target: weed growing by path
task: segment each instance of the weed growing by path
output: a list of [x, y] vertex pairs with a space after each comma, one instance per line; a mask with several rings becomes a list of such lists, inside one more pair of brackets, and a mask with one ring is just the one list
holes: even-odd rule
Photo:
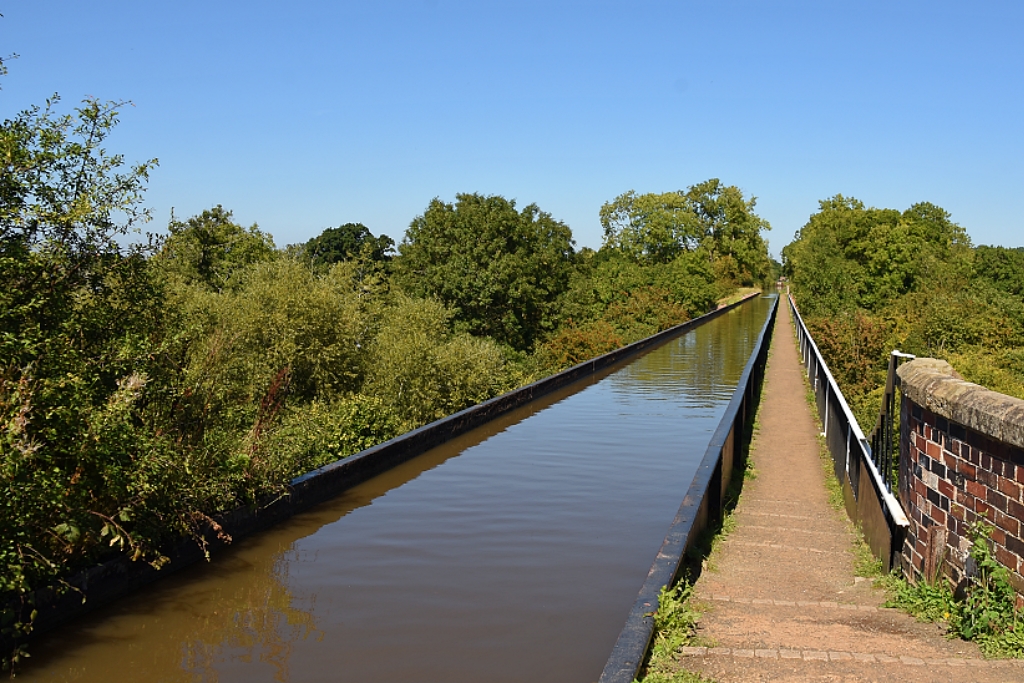
[[881, 578], [875, 584], [885, 589], [889, 596], [883, 607], [898, 608], [923, 622], [948, 622], [956, 609], [956, 603], [952, 592], [946, 582], [941, 579], [933, 584], [922, 581], [916, 584], [912, 584], [902, 577], [897, 570]]
[[673, 588], [664, 587], [659, 594], [659, 608], [654, 614], [655, 634], [644, 676], [633, 683], [690, 683], [707, 682], [711, 680], [698, 674], [678, 669], [678, 655], [681, 648], [690, 644], [695, 636], [695, 627], [702, 611], [691, 602], [693, 586], [688, 583], [682, 583]]
[[1016, 593], [1009, 581], [1009, 572], [994, 557], [989, 539], [994, 527], [982, 521], [971, 525], [968, 532], [972, 543], [969, 553], [977, 569], [973, 576], [968, 579], [963, 600], [957, 600], [942, 574], [932, 583], [922, 580], [914, 585], [894, 572], [879, 582], [890, 594], [885, 606], [899, 608], [925, 622], [947, 622], [949, 636], [977, 642], [984, 656], [1024, 658], [1024, 618], [1016, 606]]

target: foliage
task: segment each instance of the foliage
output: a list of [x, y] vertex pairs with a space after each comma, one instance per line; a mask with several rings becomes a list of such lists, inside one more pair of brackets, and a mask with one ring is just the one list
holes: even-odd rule
[[274, 259], [277, 254], [272, 238], [254, 225], [244, 228], [232, 221], [232, 212], [218, 205], [182, 222], [172, 219], [169, 225], [169, 234], [156, 261], [164, 271], [188, 284], [202, 285], [211, 290], [220, 291], [227, 287], [236, 272], [251, 264]]
[[452, 309], [457, 328], [478, 336], [488, 336], [517, 350], [530, 350], [541, 336], [555, 327], [554, 304], [568, 284], [574, 253], [570, 228], [532, 204], [517, 212], [514, 201], [497, 196], [458, 194], [454, 205], [433, 199], [423, 214], [413, 220], [399, 248], [400, 255], [396, 260], [396, 278], [411, 296], [434, 297]]
[[614, 350], [624, 345], [623, 338], [608, 321], [601, 319], [577, 327], [571, 319], [557, 333], [538, 348], [536, 354], [536, 361], [541, 372], [546, 375], [552, 374]]
[[867, 208], [860, 201], [840, 195], [821, 202], [821, 208], [799, 232], [796, 240], [784, 249], [785, 267], [809, 328], [861, 425], [872, 426], [878, 413], [889, 351], [896, 349], [912, 354], [948, 359], [967, 380], [1024, 398], [1024, 367], [1016, 352], [1024, 343], [1024, 301], [1015, 292], [1017, 278], [1024, 278], [1023, 263], [1016, 250], [989, 247], [971, 248], [968, 235], [943, 209], [928, 203], [916, 204], [905, 211]]
[[395, 437], [400, 433], [399, 419], [379, 396], [354, 394], [328, 403], [316, 401], [291, 408], [282, 418], [280, 425], [261, 443], [262, 457], [273, 460], [284, 476], [291, 476], [297, 473], [306, 472], [356, 453]]
[[290, 396], [299, 400], [329, 399], [358, 389], [363, 374], [361, 347], [368, 344], [373, 332], [372, 309], [376, 282], [356, 280], [354, 264], [339, 263], [323, 274], [315, 274], [308, 266], [292, 259], [285, 258], [255, 264], [238, 275], [235, 289], [219, 293], [187, 288], [177, 291], [184, 311], [181, 330], [188, 335], [186, 383], [207, 389], [204, 401], [213, 405], [251, 405], [259, 400], [278, 373], [286, 369]]
[[820, 203], [820, 209], [798, 233], [795, 241], [783, 249], [786, 273], [802, 296], [804, 312], [808, 315], [829, 315], [841, 310], [860, 308], [876, 312], [899, 297], [913, 291], [926, 291], [929, 284], [941, 282], [954, 286], [962, 284], [969, 273], [967, 261], [970, 253], [970, 240], [963, 228], [951, 221], [947, 211], [928, 203], [919, 203], [902, 212], [890, 209], [867, 208], [858, 200], [837, 195]]
[[708, 253], [712, 262], [726, 264], [725, 268], [719, 265], [721, 272], [738, 285], [747, 286], [764, 282], [770, 277], [771, 263], [767, 253], [767, 246], [761, 236], [761, 231], [770, 230], [769, 223], [755, 214], [756, 198], [745, 199], [741, 190], [734, 186], [726, 186], [717, 178], [688, 187], [687, 196], [691, 203], [701, 229], [703, 250]]
[[636, 194], [632, 189], [600, 207], [600, 219], [604, 232], [604, 246], [616, 249], [638, 262], [664, 263], [670, 261], [682, 252], [695, 250], [701, 244], [701, 236], [695, 215], [684, 192], [677, 192]]
[[942, 578], [931, 584], [922, 580], [914, 585], [899, 576], [897, 569], [894, 572], [880, 579], [879, 584], [888, 592], [888, 598], [882, 606], [901, 609], [922, 622], [948, 621], [957, 610], [957, 604], [948, 584]]
[[965, 639], [978, 641], [984, 653], [991, 656], [1006, 655], [1024, 658], [1024, 623], [1016, 607], [1016, 593], [1009, 581], [1009, 571], [994, 557], [990, 540], [993, 527], [980, 520], [969, 528], [971, 543], [970, 556], [974, 561], [976, 572], [969, 580], [965, 600], [959, 604], [950, 621], [950, 632]]
[[149, 217], [139, 205], [152, 161], [132, 167], [105, 151], [106, 138], [117, 122], [117, 105], [86, 101], [75, 115], [57, 116], [54, 102], [28, 110], [0, 126], [0, 157], [5, 165], [0, 185], [0, 415], [0, 477], [4, 493], [0, 513], [0, 629], [5, 639], [31, 632], [33, 590], [59, 583], [82, 566], [118, 552], [160, 567], [164, 542], [191, 534], [198, 539], [215, 514], [274, 491], [301, 471], [396, 435], [401, 420], [381, 398], [359, 395], [385, 291], [376, 272], [348, 262], [317, 273], [293, 260], [279, 258], [268, 235], [235, 225], [220, 206], [182, 223], [172, 222], [172, 234], [157, 257], [144, 245], [121, 246], [125, 235]]
[[411, 429], [453, 413], [509, 389], [504, 357], [500, 348], [493, 340], [475, 337], [465, 333], [452, 333], [449, 326], [452, 313], [436, 300], [412, 298], [398, 293], [382, 315], [379, 330], [369, 350], [368, 372], [364, 390], [371, 395], [379, 396], [387, 407], [397, 415], [403, 429]]
[[[707, 262], [695, 254], [683, 254], [669, 263], [648, 265], [638, 264], [616, 252], [605, 252], [586, 263], [574, 274], [569, 288], [560, 301], [561, 317], [581, 325], [601, 319], [611, 323], [628, 343], [713, 309], [721, 291]], [[635, 311], [643, 316], [637, 321], [626, 320], [621, 313]]]
[[947, 360], [963, 376], [973, 382], [997, 392], [1024, 399], [1024, 348], [1019, 347], [1007, 348], [995, 348], [978, 345], [961, 349], [948, 355]]
[[678, 669], [677, 659], [680, 649], [691, 642], [700, 613], [690, 602], [692, 595], [692, 584], [682, 583], [672, 588], [667, 586], [662, 588], [658, 598], [658, 608], [654, 615], [654, 637], [644, 675], [639, 680], [645, 683], [688, 683], [706, 680], [699, 675]]
[[771, 275], [771, 263], [761, 231], [770, 229], [770, 225], [754, 213], [756, 199], [745, 200], [741, 190], [733, 186], [726, 186], [717, 179], [712, 179], [683, 190], [659, 194], [638, 194], [632, 189], [602, 206], [600, 216], [604, 232], [604, 248], [616, 250], [632, 260], [641, 263], [668, 263], [685, 253], [698, 252], [714, 267], [719, 280], [745, 286], [765, 282]]
[[949, 636], [975, 641], [986, 656], [1024, 658], [1024, 620], [1016, 606], [1016, 593], [1009, 579], [1009, 572], [993, 555], [990, 538], [994, 527], [980, 520], [970, 525], [968, 532], [971, 543], [969, 554], [975, 568], [973, 575], [967, 578], [963, 599], [957, 600], [941, 573], [932, 585], [922, 580], [913, 585], [893, 573], [881, 582], [890, 594], [885, 606], [903, 609], [923, 622], [946, 621], [949, 626]]
[[343, 261], [361, 258], [376, 262], [385, 262], [391, 260], [394, 249], [394, 241], [386, 235], [374, 236], [367, 227], [360, 223], [347, 223], [335, 228], [327, 228], [320, 235], [309, 240], [302, 246], [302, 255], [316, 267], [323, 267]]
[[646, 286], [628, 291], [624, 298], [612, 302], [603, 314], [602, 319], [606, 321], [625, 338], [630, 341], [638, 340], [687, 321], [690, 317], [686, 307], [674, 301], [669, 290], [651, 286]]
[[[143, 246], [121, 247], [118, 239], [149, 218], [139, 204], [153, 160], [125, 169], [122, 157], [106, 153], [103, 142], [117, 121], [119, 104], [87, 100], [71, 115], [57, 115], [55, 97], [43, 108], [30, 108], [0, 125], [0, 157], [4, 167], [0, 188], [0, 343], [0, 477], [4, 489], [0, 525], [0, 596], [25, 596], [34, 586], [58, 576], [66, 565], [94, 553], [100, 541], [155, 560], [144, 532], [168, 503], [155, 488], [176, 475], [166, 438], [145, 429], [140, 417], [153, 358], [161, 345], [152, 332], [160, 328], [159, 291], [149, 274]], [[31, 628], [18, 614], [3, 613], [3, 634], [23, 632]], [[131, 519], [143, 532], [129, 534], [124, 527]]]
[[978, 277], [988, 281], [995, 287], [1010, 294], [1020, 297], [1024, 296], [1024, 247], [1010, 248], [980, 245], [975, 249], [975, 266]]

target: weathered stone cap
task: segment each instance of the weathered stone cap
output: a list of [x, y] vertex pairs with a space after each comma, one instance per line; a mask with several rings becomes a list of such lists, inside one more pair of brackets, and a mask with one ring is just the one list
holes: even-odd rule
[[1005, 443], [1024, 448], [1024, 400], [998, 393], [964, 380], [946, 361], [929, 358], [919, 358], [902, 365], [897, 371], [902, 383], [902, 389], [905, 395], [916, 404], [961, 425]]

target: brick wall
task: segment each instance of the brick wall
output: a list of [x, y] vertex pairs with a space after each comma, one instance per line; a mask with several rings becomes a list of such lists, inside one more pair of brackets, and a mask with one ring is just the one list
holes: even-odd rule
[[[956, 583], [963, 581], [969, 543], [968, 526], [982, 517], [994, 527], [992, 538], [996, 558], [1009, 569], [1021, 604], [1024, 591], [1024, 543], [1021, 539], [1024, 528], [1024, 448], [1007, 440], [1006, 430], [993, 429], [993, 419], [979, 419], [994, 394], [1006, 417], [1007, 397], [964, 382], [949, 369], [948, 379], [956, 379], [958, 390], [954, 395], [934, 383], [923, 390], [921, 384], [909, 385], [901, 367], [904, 389], [901, 408], [899, 497], [911, 523], [902, 556], [903, 568], [909, 575], [926, 576], [938, 555], [945, 559], [940, 569]], [[999, 433], [999, 438], [980, 431], [976, 427]], [[972, 406], [971, 411], [963, 410], [965, 399]]]

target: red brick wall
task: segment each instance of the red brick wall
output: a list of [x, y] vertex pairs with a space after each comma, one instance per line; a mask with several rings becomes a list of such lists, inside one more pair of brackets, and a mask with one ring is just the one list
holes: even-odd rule
[[910, 520], [910, 530], [903, 551], [903, 568], [909, 574], [923, 574], [928, 540], [927, 529], [936, 526], [945, 527], [948, 535], [943, 570], [957, 584], [963, 579], [965, 561], [969, 547], [968, 526], [982, 516], [995, 527], [992, 537], [996, 558], [1011, 571], [1011, 577], [1019, 595], [1024, 592], [1024, 543], [1021, 539], [1024, 522], [1024, 450], [998, 441], [935, 414], [904, 397], [901, 410], [901, 427], [899, 491], [901, 502]]

